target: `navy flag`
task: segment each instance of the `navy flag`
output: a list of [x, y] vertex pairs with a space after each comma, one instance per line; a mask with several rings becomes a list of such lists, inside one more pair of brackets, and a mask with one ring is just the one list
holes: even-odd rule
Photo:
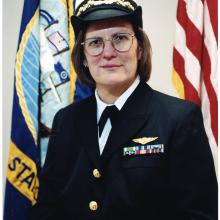
[[38, 169], [43, 165], [47, 149], [47, 144], [51, 129], [53, 118], [57, 111], [74, 101], [78, 101], [90, 95], [91, 90], [82, 86], [77, 79], [70, 59], [74, 41], [74, 35], [70, 23], [70, 18], [73, 13], [73, 4], [72, 0], [25, 0], [21, 24], [17, 54], [16, 53], [14, 92], [12, 118], [11, 138], [8, 162], [7, 176], [5, 196], [4, 220], [30, 220], [30, 207], [36, 203], [39, 185], [38, 176]]

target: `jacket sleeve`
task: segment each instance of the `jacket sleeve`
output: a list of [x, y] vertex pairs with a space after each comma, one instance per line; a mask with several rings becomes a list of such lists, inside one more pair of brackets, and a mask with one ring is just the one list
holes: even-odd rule
[[37, 203], [32, 207], [31, 214], [31, 220], [47, 220], [58, 219], [55, 217], [58, 217], [56, 212], [59, 210], [57, 203], [59, 200], [59, 196], [62, 183], [60, 182], [60, 178], [57, 178], [57, 173], [58, 167], [57, 169], [58, 164], [56, 160], [57, 160], [59, 152], [60, 138], [59, 139], [60, 133], [60, 124], [62, 120], [62, 109], [54, 117], [52, 129], [52, 133], [49, 140], [48, 149], [46, 157], [45, 163], [40, 173], [39, 181], [40, 183], [38, 196]]
[[172, 199], [172, 219], [185, 220], [217, 220], [217, 182], [212, 155], [208, 140], [204, 128], [202, 114], [199, 107], [192, 105], [191, 109], [184, 113], [185, 117], [181, 116], [181, 119], [176, 129], [172, 139], [172, 143], [169, 149], [169, 171], [170, 191], [170, 195]]

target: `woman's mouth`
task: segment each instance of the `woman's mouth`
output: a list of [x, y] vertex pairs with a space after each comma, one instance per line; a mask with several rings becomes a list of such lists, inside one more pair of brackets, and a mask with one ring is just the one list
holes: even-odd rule
[[110, 69], [115, 69], [120, 67], [123, 65], [113, 64], [109, 64], [101, 66], [102, 68], [112, 70]]

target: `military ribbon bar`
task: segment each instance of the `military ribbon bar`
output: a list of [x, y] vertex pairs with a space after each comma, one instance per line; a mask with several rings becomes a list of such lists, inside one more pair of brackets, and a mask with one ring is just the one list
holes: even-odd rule
[[123, 148], [123, 154], [124, 156], [131, 155], [138, 155], [155, 154], [164, 153], [164, 145], [162, 144], [156, 144], [154, 145], [143, 145], [139, 146], [127, 147]]

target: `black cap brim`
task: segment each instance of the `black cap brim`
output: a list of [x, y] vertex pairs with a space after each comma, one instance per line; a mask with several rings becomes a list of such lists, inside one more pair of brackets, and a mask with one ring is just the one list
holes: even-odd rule
[[75, 33], [75, 37], [76, 39], [78, 35], [80, 31], [81, 30], [85, 30], [88, 24], [90, 24], [92, 22], [98, 21], [102, 21], [114, 19], [123, 19], [128, 20], [134, 25], [138, 27], [143, 27], [142, 18], [142, 10], [141, 6], [138, 6], [134, 11], [130, 12], [124, 10], [120, 10], [116, 8], [104, 8], [97, 10], [93, 10], [92, 12], [88, 13], [83, 17], [79, 17], [74, 15], [71, 17], [71, 22]]

